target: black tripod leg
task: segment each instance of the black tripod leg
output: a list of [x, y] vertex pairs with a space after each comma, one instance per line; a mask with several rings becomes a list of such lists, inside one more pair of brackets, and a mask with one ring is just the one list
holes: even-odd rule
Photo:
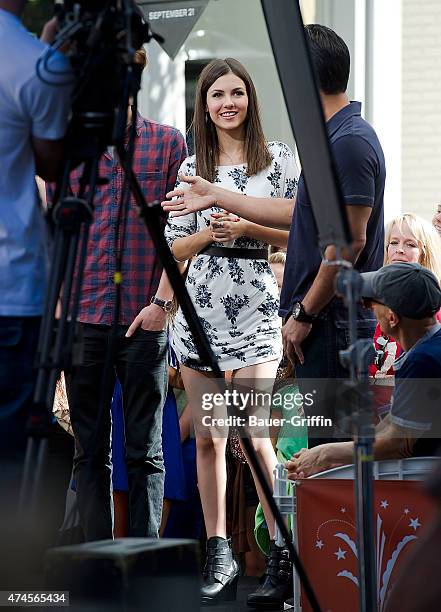
[[[161, 211], [158, 203], [148, 206], [144, 198], [135, 174], [131, 171], [131, 187], [139, 209], [140, 216], [144, 221], [154, 242], [156, 249], [185, 317], [202, 361], [211, 367], [213, 372], [218, 379], [220, 386], [222, 376], [220, 369], [201, 323], [186, 289], [185, 284], [166, 242], [161, 225]], [[320, 608], [311, 584], [302, 565], [287, 528], [276, 504], [271, 490], [266, 480], [253, 447], [249, 438], [244, 437], [243, 441], [245, 450], [249, 457], [265, 496], [266, 500], [270, 507], [274, 518], [291, 553], [294, 565], [307, 595], [314, 612], [320, 612]], [[118, 148], [118, 154], [123, 162], [125, 151]]]
[[35, 404], [41, 406], [46, 404], [48, 380], [48, 372], [50, 371], [52, 359], [52, 347], [54, 335], [55, 317], [55, 312], [63, 281], [66, 262], [68, 245], [66, 242], [66, 237], [64, 233], [61, 229], [57, 228], [55, 234], [54, 245], [52, 253], [52, 267], [50, 281], [45, 306], [41, 327], [37, 354], [38, 370], [34, 400]]
[[[72, 296], [72, 304], [71, 317], [72, 321], [76, 321], [79, 308], [82, 280], [86, 262], [89, 231], [93, 216], [95, 191], [98, 179], [99, 167], [99, 154], [87, 163], [81, 180], [82, 186], [79, 197], [83, 197], [86, 181], [89, 186], [89, 190], [86, 205], [87, 210], [85, 214], [90, 216], [84, 222], [83, 230], [81, 238], [81, 246], [78, 261], [76, 282]], [[70, 351], [74, 343], [75, 325], [70, 326], [66, 344]]]
[[359, 592], [360, 612], [369, 612], [377, 610], [376, 591], [376, 566], [373, 541], [369, 539], [374, 532], [374, 502], [373, 479], [373, 448], [372, 439], [368, 437], [363, 437], [356, 440], [354, 447], [356, 476], [354, 484], [357, 513], [357, 541], [360, 560], [359, 567], [360, 575], [359, 580], [360, 588]]
[[33, 437], [29, 437], [27, 441], [23, 471], [20, 487], [18, 511], [19, 519], [23, 519], [28, 511], [29, 487], [30, 488], [32, 482], [34, 466], [34, 458], [36, 445], [36, 441]]
[[61, 368], [65, 366], [65, 356], [70, 354], [70, 349], [69, 342], [66, 342], [67, 330], [74, 326], [73, 322], [68, 321], [70, 296], [71, 296], [74, 272], [79, 240], [79, 232], [70, 237], [68, 253], [66, 260], [65, 268], [61, 314], [58, 324], [56, 334], [55, 344], [52, 357], [52, 363], [54, 367], [50, 370], [48, 380], [46, 395], [46, 403], [49, 408], [55, 394], [56, 383], [59, 377]]
[[[49, 376], [52, 365], [52, 345], [54, 337], [55, 312], [63, 280], [69, 244], [65, 234], [61, 229], [57, 228], [55, 234], [52, 257], [51, 281], [49, 285], [40, 332], [37, 354], [37, 361], [39, 366], [34, 397], [34, 403], [37, 408], [30, 420], [28, 437], [23, 471], [20, 488], [18, 511], [19, 518], [23, 520], [35, 501], [36, 491], [41, 479], [41, 472], [43, 468], [41, 462], [45, 456], [45, 451], [41, 456], [40, 451], [46, 448], [44, 439], [47, 435], [50, 419], [46, 402]], [[40, 469], [40, 474], [36, 474], [36, 465]], [[33, 431], [33, 427], [38, 428], [38, 435]]]
[[34, 473], [31, 492], [30, 490], [30, 506], [28, 510], [33, 513], [37, 513], [37, 508], [39, 493], [41, 494], [43, 478], [48, 455], [48, 438], [46, 437], [41, 439], [39, 444], [36, 459], [36, 464], [34, 467]]
[[358, 554], [359, 586], [359, 594], [360, 612], [372, 612], [377, 610], [377, 588], [375, 550], [374, 543], [373, 462], [373, 445], [374, 433], [372, 413], [372, 402], [369, 390], [368, 373], [369, 356], [372, 351], [372, 344], [368, 341], [365, 348], [363, 340], [357, 340], [357, 313], [355, 292], [359, 277], [358, 273], [346, 272], [346, 303], [348, 307], [349, 317], [351, 345], [355, 349], [355, 353], [350, 360], [351, 379], [358, 386], [357, 402], [353, 416], [354, 422], [354, 458], [355, 472], [354, 485]]
[[[59, 322], [52, 361], [53, 367], [50, 373], [47, 391], [47, 407], [52, 406], [57, 381], [62, 369], [69, 371], [72, 365], [73, 346], [75, 341], [76, 321], [78, 312], [83, 273], [86, 261], [89, 230], [92, 217], [94, 192], [98, 176], [98, 167], [99, 159], [96, 157], [85, 165], [83, 175], [91, 186], [84, 210], [80, 211], [81, 219], [76, 230], [70, 235], [69, 248], [65, 264], [61, 318]], [[83, 183], [78, 200], [82, 202], [85, 186]]]

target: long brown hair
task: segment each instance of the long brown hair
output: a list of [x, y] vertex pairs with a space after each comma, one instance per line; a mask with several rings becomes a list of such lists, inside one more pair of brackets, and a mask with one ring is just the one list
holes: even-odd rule
[[247, 165], [247, 172], [248, 176], [254, 175], [268, 167], [273, 161], [267, 147], [261, 123], [256, 91], [252, 79], [243, 65], [232, 57], [224, 60], [217, 59], [210, 62], [202, 71], [199, 77], [196, 91], [195, 108], [192, 126], [196, 158], [196, 173], [211, 182], [215, 180], [217, 166], [219, 162], [219, 145], [216, 128], [206, 110], [207, 94], [208, 90], [217, 79], [232, 72], [245, 83], [248, 99], [248, 107], [245, 122], [245, 135], [244, 152]]

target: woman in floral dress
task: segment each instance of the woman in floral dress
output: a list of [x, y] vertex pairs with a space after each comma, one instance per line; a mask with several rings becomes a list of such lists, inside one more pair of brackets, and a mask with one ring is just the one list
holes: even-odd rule
[[[235, 384], [246, 380], [247, 386], [268, 388], [275, 376], [282, 353], [281, 321], [278, 315], [279, 300], [277, 283], [267, 260], [268, 244], [286, 247], [288, 232], [266, 228], [244, 220], [215, 207], [208, 210], [189, 215], [169, 218], [166, 236], [175, 258], [181, 262], [192, 258], [188, 271], [186, 285], [222, 371], [232, 371]], [[291, 198], [295, 196], [299, 172], [292, 151], [283, 143], [265, 141], [261, 125], [255, 89], [249, 74], [236, 59], [213, 60], [203, 69], [198, 82], [193, 123], [195, 155], [186, 159], [180, 169], [181, 174], [201, 176], [226, 188], [243, 194], [262, 197]], [[202, 602], [209, 603], [234, 596], [238, 570], [226, 538], [226, 472], [225, 459], [226, 433], [200, 432], [196, 424], [198, 481], [207, 533], [207, 559], [202, 590]], [[185, 318], [179, 309], [174, 322], [173, 344], [182, 368], [182, 377], [190, 402], [197, 403], [198, 391], [205, 386], [210, 375], [198, 361], [198, 355]], [[276, 457], [269, 438], [256, 437], [252, 441], [268, 479], [272, 483]], [[274, 534], [273, 520], [266, 503], [262, 502], [270, 533]], [[192, 406], [193, 413], [200, 415], [200, 403]]]

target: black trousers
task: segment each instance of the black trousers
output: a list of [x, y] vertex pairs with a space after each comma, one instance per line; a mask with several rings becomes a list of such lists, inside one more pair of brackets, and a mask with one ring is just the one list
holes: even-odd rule
[[[111, 401], [116, 375], [122, 386], [124, 411], [126, 458], [129, 487], [129, 535], [135, 537], [158, 537], [162, 510], [164, 479], [164, 468], [162, 450], [162, 412], [167, 390], [167, 339], [165, 331], [153, 332], [140, 329], [130, 338], [125, 338], [126, 326], [120, 326], [112, 351], [112, 372], [107, 385], [103, 386], [104, 367], [111, 330], [108, 326], [81, 324], [84, 341], [84, 356], [82, 365], [78, 366], [66, 379], [66, 384], [75, 441], [74, 476], [76, 482], [79, 513], [86, 540], [106, 539], [112, 537], [111, 464], [110, 455], [111, 425]], [[100, 415], [100, 405], [103, 409]]]

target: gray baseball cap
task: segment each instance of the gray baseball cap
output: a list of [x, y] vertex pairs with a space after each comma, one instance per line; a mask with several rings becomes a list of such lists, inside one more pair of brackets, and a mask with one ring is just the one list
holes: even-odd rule
[[363, 282], [362, 291], [362, 297], [385, 305], [399, 315], [407, 318], [419, 320], [434, 315], [441, 307], [441, 290], [438, 281], [433, 273], [419, 264], [402, 262], [387, 265], [374, 272], [369, 272], [361, 274]]

